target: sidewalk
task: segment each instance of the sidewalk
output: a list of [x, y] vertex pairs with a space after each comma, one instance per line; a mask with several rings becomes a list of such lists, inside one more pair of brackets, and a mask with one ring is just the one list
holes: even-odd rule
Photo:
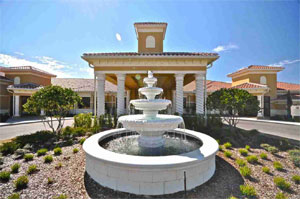
[[[21, 117], [9, 118], [6, 122], [0, 123], [0, 127], [7, 126], [16, 125], [25, 124], [36, 123], [43, 122], [42, 117], [36, 116], [29, 116], [27, 117]], [[66, 117], [65, 120], [71, 120], [74, 118], [72, 117]], [[56, 121], [56, 119], [53, 120]]]
[[272, 120], [264, 119], [250, 118], [242, 117], [238, 119], [241, 119], [239, 120], [250, 121], [260, 122], [269, 123], [274, 123], [278, 124], [293, 125], [300, 126], [300, 123], [298, 122], [292, 122], [284, 121]]

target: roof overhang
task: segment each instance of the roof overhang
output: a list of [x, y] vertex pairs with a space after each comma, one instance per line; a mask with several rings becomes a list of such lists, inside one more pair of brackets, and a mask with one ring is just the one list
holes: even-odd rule
[[281, 71], [285, 68], [283, 67], [271, 67], [257, 68], [248, 68], [252, 66], [251, 64], [251, 66], [244, 68], [241, 69], [235, 72], [228, 74], [227, 73], [227, 77], [235, 78], [238, 77], [245, 75], [252, 74], [276, 74], [276, 73]]
[[163, 40], [165, 37], [165, 35], [167, 27], [167, 23], [163, 22], [138, 22], [140, 23], [135, 23], [134, 25], [137, 38], [138, 40], [139, 36], [139, 33], [142, 32], [162, 32], [163, 34]]

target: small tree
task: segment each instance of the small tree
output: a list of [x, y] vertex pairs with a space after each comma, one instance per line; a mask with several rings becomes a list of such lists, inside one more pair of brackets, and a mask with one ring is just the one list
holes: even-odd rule
[[236, 127], [236, 126], [239, 121], [238, 117], [240, 116], [240, 113], [247, 114], [248, 111], [251, 110], [251, 114], [257, 114], [257, 113], [259, 109], [259, 103], [255, 96], [251, 95], [250, 93], [245, 90], [237, 89], [233, 89], [229, 88], [231, 89], [221, 89], [215, 92], [208, 96], [207, 103], [207, 108], [210, 110], [215, 110], [219, 112], [219, 114], [223, 119], [225, 121], [232, 127]]
[[[39, 113], [43, 109], [45, 113], [44, 122], [48, 122], [47, 123], [54, 133], [59, 134], [64, 124], [64, 119], [69, 111], [73, 108], [76, 103], [78, 104], [81, 103], [81, 99], [79, 95], [71, 89], [67, 88], [63, 88], [59, 86], [48, 86], [41, 89], [35, 93], [28, 99], [26, 104], [23, 105], [25, 111], [31, 113]], [[58, 124], [56, 128], [52, 120], [57, 118]]]

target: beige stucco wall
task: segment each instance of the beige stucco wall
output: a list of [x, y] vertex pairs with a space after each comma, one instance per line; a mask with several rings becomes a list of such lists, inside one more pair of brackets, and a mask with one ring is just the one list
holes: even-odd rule
[[[138, 52], [163, 52], [163, 33], [161, 32], [139, 32], [138, 45]], [[147, 36], [153, 36], [155, 39], [155, 48], [146, 48], [146, 40]]]
[[10, 98], [11, 94], [7, 91], [7, 86], [11, 84], [10, 82], [2, 81], [0, 79], [0, 114], [3, 113], [8, 113], [10, 108]]
[[51, 78], [49, 77], [44, 76], [36, 75], [30, 73], [24, 74], [12, 74], [6, 73], [6, 77], [13, 80], [16, 77], [20, 77], [20, 83], [35, 83], [41, 85], [46, 86], [51, 84]]

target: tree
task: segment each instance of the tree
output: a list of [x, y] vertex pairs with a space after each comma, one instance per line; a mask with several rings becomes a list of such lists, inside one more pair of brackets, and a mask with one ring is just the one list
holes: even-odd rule
[[232, 127], [236, 127], [236, 126], [239, 121], [238, 117], [244, 114], [249, 114], [250, 110], [252, 115], [253, 114], [257, 115], [257, 113], [259, 109], [259, 103], [256, 97], [252, 95], [248, 92], [245, 90], [238, 89], [234, 89], [230, 88], [231, 89], [221, 89], [215, 92], [208, 96], [207, 103], [207, 107], [209, 110], [213, 110], [218, 111], [218, 113], [223, 119], [226, 122]]
[[[59, 86], [51, 86], [53, 85], [42, 88], [31, 96], [23, 106], [25, 111], [29, 113], [35, 113], [39, 114], [42, 109], [45, 113], [44, 122], [46, 122], [52, 130], [53, 132], [59, 134], [64, 124], [64, 119], [69, 111], [73, 108], [76, 103], [78, 104], [81, 103], [81, 97], [75, 92], [71, 89], [67, 88], [63, 88]], [[54, 119], [57, 119], [58, 123], [56, 129], [53, 122]]]

